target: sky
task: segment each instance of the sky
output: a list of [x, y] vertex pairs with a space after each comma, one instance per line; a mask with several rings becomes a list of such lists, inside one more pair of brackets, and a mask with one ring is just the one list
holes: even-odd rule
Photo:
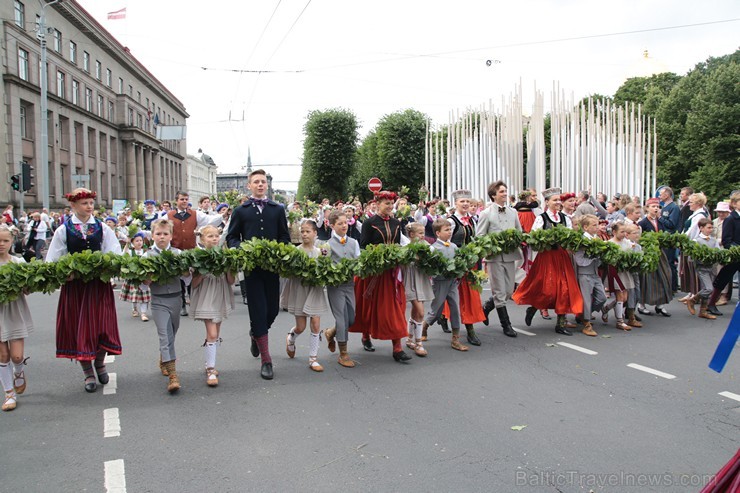
[[[531, 110], [535, 87], [545, 92], [546, 112], [554, 82], [577, 100], [592, 93], [612, 95], [627, 78], [665, 70], [683, 75], [708, 57], [733, 53], [740, 45], [740, 3], [736, 1], [652, 0], [609, 2], [598, 0], [520, 0], [515, 3], [485, 0], [459, 0], [452, 2], [405, 0], [220, 0], [208, 2], [189, 0], [77, 0], [80, 4], [122, 43], [185, 105], [188, 115], [187, 153], [197, 155], [199, 148], [215, 160], [220, 174], [242, 172], [250, 149], [253, 166], [263, 167], [273, 175], [275, 188], [295, 189], [299, 178], [306, 117], [310, 111], [341, 107], [352, 111], [358, 117], [360, 138], [364, 137], [384, 115], [409, 108], [426, 113], [436, 125], [448, 122], [450, 113], [492, 102], [497, 109], [521, 82], [524, 113]], [[107, 20], [107, 13], [126, 7], [125, 20]]]

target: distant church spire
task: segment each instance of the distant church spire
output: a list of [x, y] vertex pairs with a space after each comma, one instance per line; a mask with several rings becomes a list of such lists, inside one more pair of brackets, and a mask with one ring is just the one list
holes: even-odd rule
[[247, 174], [251, 173], [252, 171], [251, 151], [250, 147], [248, 147], [248, 151], [247, 168]]

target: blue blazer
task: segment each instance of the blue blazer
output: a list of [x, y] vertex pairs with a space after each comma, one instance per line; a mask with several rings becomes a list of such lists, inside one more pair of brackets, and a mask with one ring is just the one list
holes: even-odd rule
[[250, 199], [234, 210], [232, 214], [226, 239], [228, 246], [234, 248], [239, 247], [240, 243], [255, 238], [273, 240], [283, 243], [290, 243], [290, 237], [285, 210], [283, 206], [273, 201], [268, 201], [261, 212], [256, 204]]
[[662, 208], [661, 215], [658, 220], [660, 224], [667, 233], [675, 233], [681, 230], [683, 226], [680, 224], [681, 216], [679, 207], [673, 202], [672, 202]]

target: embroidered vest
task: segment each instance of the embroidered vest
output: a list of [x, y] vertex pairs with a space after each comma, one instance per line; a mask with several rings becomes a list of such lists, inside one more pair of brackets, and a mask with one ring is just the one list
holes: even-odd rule
[[[68, 253], [78, 253], [86, 250], [95, 251], [100, 251], [102, 247], [103, 237], [103, 226], [100, 220], [96, 218], [94, 224], [82, 225], [75, 225], [70, 218], [65, 222], [65, 226], [67, 239], [67, 249]], [[81, 228], [87, 226], [87, 232], [85, 237], [82, 233], [77, 227]]]
[[174, 225], [171, 245], [177, 249], [184, 250], [194, 249], [196, 245], [195, 230], [197, 226], [197, 212], [186, 212], [186, 217], [183, 221], [177, 217], [177, 210], [168, 211], [167, 217]]

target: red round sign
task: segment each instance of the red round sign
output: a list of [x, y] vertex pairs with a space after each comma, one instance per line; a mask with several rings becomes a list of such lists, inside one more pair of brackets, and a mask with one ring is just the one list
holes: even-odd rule
[[382, 183], [380, 179], [376, 177], [372, 177], [368, 182], [368, 187], [370, 191], [375, 192], [379, 192], [382, 188]]

